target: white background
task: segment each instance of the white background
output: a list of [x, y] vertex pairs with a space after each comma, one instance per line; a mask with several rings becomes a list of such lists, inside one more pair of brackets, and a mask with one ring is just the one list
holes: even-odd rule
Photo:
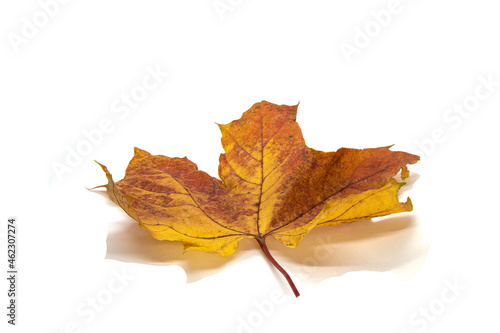
[[[499, 7], [492, 1], [399, 1], [304, 1], [222, 0], [231, 10], [217, 13], [212, 0], [196, 1], [73, 1], [46, 8], [52, 15], [43, 14], [42, 1], [3, 1], [0, 6], [1, 175], [2, 265], [6, 271], [6, 221], [12, 216], [18, 219], [18, 326], [6, 325], [7, 280], [0, 282], [1, 326], [11, 332], [333, 332], [404, 332], [499, 331], [499, 220], [494, 210], [497, 204], [500, 85]], [[396, 144], [392, 149], [419, 153], [424, 159], [411, 168], [413, 186], [404, 194], [412, 197], [414, 212], [344, 226], [314, 229], [295, 250], [269, 239], [269, 246], [276, 259], [294, 276], [302, 295], [296, 300], [281, 275], [267, 262], [254, 240], [241, 241], [238, 251], [228, 258], [201, 252], [182, 253], [182, 244], [156, 241], [102, 194], [84, 189], [105, 183], [105, 176], [93, 159], [106, 164], [116, 180], [121, 179], [136, 146], [158, 155], [186, 156], [215, 177], [219, 155], [222, 151], [217, 123], [229, 123], [260, 100], [289, 105], [300, 103], [297, 119], [309, 147], [329, 151], [344, 147], [362, 148]], [[139, 89], [149, 68], [170, 74], [135, 107], [115, 113], [123, 95]], [[95, 133], [104, 118], [112, 122], [111, 129], [87, 148], [81, 159], [67, 165], [67, 157], [86, 144], [85, 132]], [[471, 110], [459, 115], [452, 108], [465, 102]], [[371, 12], [382, 13], [392, 8], [391, 18], [379, 14], [379, 24]], [[54, 165], [68, 166], [59, 178], [54, 171]], [[348, 57], [343, 51], [347, 44], [358, 49]], [[480, 80], [494, 81], [487, 87]], [[35, 31], [27, 26], [35, 21]], [[365, 27], [371, 36], [363, 37]]]

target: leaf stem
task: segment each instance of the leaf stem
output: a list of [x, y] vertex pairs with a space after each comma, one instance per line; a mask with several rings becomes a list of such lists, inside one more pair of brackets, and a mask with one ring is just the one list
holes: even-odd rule
[[269, 251], [265, 242], [265, 239], [262, 237], [258, 237], [254, 238], [256, 239], [265, 255], [269, 260], [278, 270], [285, 278], [290, 286], [295, 296], [299, 298], [300, 294], [288, 273], [279, 264], [273, 257]]

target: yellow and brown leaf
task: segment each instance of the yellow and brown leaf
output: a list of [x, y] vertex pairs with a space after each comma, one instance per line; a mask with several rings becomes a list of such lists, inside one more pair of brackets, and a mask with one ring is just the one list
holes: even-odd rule
[[161, 240], [182, 241], [186, 250], [197, 250], [217, 252], [226, 257], [236, 250], [238, 242], [245, 237], [256, 238], [262, 246], [264, 239], [270, 235], [287, 246], [295, 247], [312, 228], [351, 222], [411, 210], [411, 201], [400, 203], [396, 194], [403, 183], [398, 183], [392, 177], [402, 170], [402, 178], [409, 176], [406, 165], [416, 163], [420, 157], [403, 152], [392, 151], [387, 147], [367, 149], [354, 149], [342, 148], [334, 152], [323, 152], [307, 147], [296, 119], [297, 106], [276, 105], [267, 102], [255, 104], [237, 120], [225, 125], [219, 125], [222, 135], [222, 143], [225, 153], [219, 156], [219, 180], [199, 170], [195, 164], [186, 158], [173, 158], [151, 154], [137, 148], [123, 179], [115, 183], [105, 166], [101, 165], [108, 179], [107, 190], [110, 198], [156, 238]]

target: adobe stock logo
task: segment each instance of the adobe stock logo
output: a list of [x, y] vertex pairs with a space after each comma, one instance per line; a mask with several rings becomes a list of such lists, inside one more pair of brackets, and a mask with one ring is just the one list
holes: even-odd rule
[[443, 281], [445, 286], [436, 297], [432, 299], [426, 304], [421, 306], [409, 316], [408, 321], [412, 328], [410, 331], [402, 331], [399, 333], [407, 333], [414, 332], [423, 333], [428, 329], [430, 325], [438, 320], [458, 298], [467, 289], [465, 285], [461, 284], [456, 278], [452, 281], [447, 279]]
[[240, 6], [243, 1], [244, 0], [215, 0], [212, 4], [214, 9], [217, 13], [219, 17], [219, 18], [222, 22], [225, 18], [226, 13], [231, 12], [232, 12], [239, 6]]
[[127, 288], [130, 282], [134, 280], [135, 276], [129, 274], [124, 266], [120, 272], [115, 269], [111, 270], [112, 277], [104, 288], [100, 289], [94, 294], [87, 297], [77, 305], [75, 312], [77, 317], [67, 321], [57, 333], [84, 333], [86, 326], [88, 326], [99, 317], [99, 314], [103, 313], [113, 302], [113, 300]]
[[168, 72], [163, 72], [158, 64], [156, 67], [146, 66], [145, 70], [146, 74], [140, 83], [133, 86], [128, 93], [123, 93], [118, 97], [114, 99], [110, 106], [111, 111], [116, 114], [118, 119], [113, 120], [113, 117], [104, 117], [98, 121], [94, 128], [82, 130], [82, 138], [75, 144], [71, 146], [66, 146], [67, 153], [63, 161], [54, 161], [50, 164], [54, 174], [59, 181], [63, 181], [65, 175], [70, 173], [84, 161], [84, 158], [90, 155], [96, 147], [101, 145], [104, 141], [105, 136], [113, 132], [117, 124], [130, 116], [131, 112], [139, 107], [146, 99], [151, 92], [160, 86], [168, 75]]
[[433, 129], [429, 137], [414, 141], [418, 149], [411, 152], [420, 156], [423, 162], [436, 151], [437, 146], [448, 140], [451, 130], [457, 131], [462, 126], [464, 121], [472, 116], [474, 112], [477, 112], [480, 107], [481, 103], [492, 97], [497, 91], [500, 86], [500, 81], [496, 81], [493, 77], [493, 74], [489, 74], [487, 77], [482, 75], [477, 78], [479, 82], [471, 93], [458, 102], [446, 109], [442, 115], [442, 119], [446, 126], [440, 126]]
[[19, 53], [21, 45], [27, 44], [39, 34], [40, 30], [46, 27], [53, 18], [57, 16], [60, 10], [61, 6], [67, 4], [71, 0], [40, 0], [38, 3], [40, 9], [32, 14], [30, 18], [24, 16], [21, 18], [22, 24], [19, 33], [11, 32], [7, 32], [7, 37], [15, 53]]
[[[281, 289], [275, 289], [270, 293], [269, 298], [259, 301], [255, 300], [253, 303], [254, 307], [253, 311], [243, 316], [238, 316], [238, 324], [236, 330], [237, 333], [253, 333], [260, 327], [274, 314], [275, 314], [276, 308], [290, 300], [296, 299], [290, 295], [285, 295]], [[300, 280], [293, 276], [294, 281], [296, 281], [296, 285], [300, 287]]]
[[348, 64], [352, 62], [352, 58], [354, 55], [358, 55], [371, 44], [372, 40], [380, 35], [382, 31], [390, 25], [394, 17], [402, 12], [404, 8], [400, 0], [390, 0], [387, 4], [386, 8], [377, 11], [373, 10], [370, 13], [370, 20], [367, 21], [361, 29], [358, 25], [354, 27], [354, 35], [351, 43], [343, 41], [339, 44], [342, 53]]

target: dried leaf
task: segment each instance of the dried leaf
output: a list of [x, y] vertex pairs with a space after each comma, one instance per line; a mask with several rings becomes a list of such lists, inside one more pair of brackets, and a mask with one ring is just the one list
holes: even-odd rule
[[254, 105], [238, 119], [226, 125], [219, 125], [222, 135], [222, 143], [225, 153], [220, 155], [219, 180], [198, 169], [196, 165], [186, 158], [173, 158], [152, 154], [135, 147], [135, 154], [127, 168], [125, 178], [115, 183], [106, 167], [100, 164], [108, 179], [107, 191], [110, 198], [158, 240], [183, 241], [184, 249], [216, 252], [224, 256], [231, 255], [235, 251], [240, 240], [247, 237], [256, 239], [266, 255], [285, 277], [298, 297], [298, 292], [289, 276], [270, 254], [265, 243], [266, 237], [270, 236], [290, 247], [296, 247], [305, 235], [314, 227], [349, 223], [364, 219], [412, 210], [411, 200], [401, 204], [396, 194], [405, 183], [395, 181], [393, 177], [400, 171], [403, 179], [410, 175], [406, 165], [416, 163], [420, 157], [403, 152], [392, 151], [387, 147], [367, 149], [354, 149], [342, 148], [334, 152], [322, 152], [307, 147], [296, 119], [297, 106], [274, 105], [265, 101]]

